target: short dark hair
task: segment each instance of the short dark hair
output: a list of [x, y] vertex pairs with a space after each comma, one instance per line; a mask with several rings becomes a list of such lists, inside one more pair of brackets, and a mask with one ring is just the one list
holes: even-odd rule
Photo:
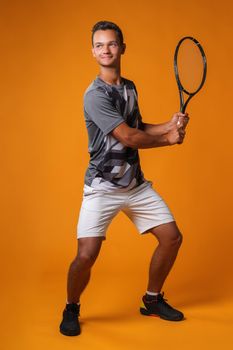
[[109, 30], [107, 29], [113, 30], [115, 31], [119, 39], [121, 45], [124, 41], [122, 32], [118, 25], [115, 24], [115, 23], [108, 21], [99, 21], [93, 26], [92, 31], [92, 44], [93, 46], [93, 41], [94, 33], [99, 30]]

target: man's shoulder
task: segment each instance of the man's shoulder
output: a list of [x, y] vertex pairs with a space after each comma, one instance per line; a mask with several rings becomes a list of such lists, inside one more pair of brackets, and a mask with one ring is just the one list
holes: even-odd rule
[[91, 91], [95, 90], [96, 89], [95, 82], [96, 81], [92, 81], [89, 85], [84, 92], [84, 97], [86, 95]]
[[93, 80], [89, 86], [88, 86], [84, 92], [84, 98], [88, 95], [95, 93], [97, 93], [98, 95], [99, 92], [106, 93], [106, 89], [104, 85], [105, 84], [99, 84], [96, 78], [95, 80]]

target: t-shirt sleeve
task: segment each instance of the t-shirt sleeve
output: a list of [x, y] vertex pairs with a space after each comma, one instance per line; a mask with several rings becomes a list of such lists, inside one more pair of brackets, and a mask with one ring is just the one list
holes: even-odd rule
[[112, 131], [116, 127], [125, 121], [123, 117], [117, 110], [112, 103], [111, 99], [105, 92], [98, 90], [92, 90], [85, 94], [84, 99], [84, 109], [87, 114], [89, 119], [93, 121], [100, 129], [106, 135]]

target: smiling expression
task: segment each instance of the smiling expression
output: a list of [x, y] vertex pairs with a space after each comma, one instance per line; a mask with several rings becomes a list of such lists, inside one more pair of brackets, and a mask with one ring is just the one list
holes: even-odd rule
[[116, 32], [113, 30], [100, 30], [96, 31], [93, 37], [93, 46], [92, 51], [93, 55], [96, 59], [99, 65], [103, 67], [115, 67], [117, 68], [120, 64], [120, 58], [123, 53], [124, 55], [125, 48], [125, 44], [121, 44]]

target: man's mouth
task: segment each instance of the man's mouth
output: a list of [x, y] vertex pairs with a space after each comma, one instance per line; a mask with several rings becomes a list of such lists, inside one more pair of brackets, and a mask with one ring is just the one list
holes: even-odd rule
[[112, 56], [101, 56], [102, 59], [108, 59], [112, 58]]

